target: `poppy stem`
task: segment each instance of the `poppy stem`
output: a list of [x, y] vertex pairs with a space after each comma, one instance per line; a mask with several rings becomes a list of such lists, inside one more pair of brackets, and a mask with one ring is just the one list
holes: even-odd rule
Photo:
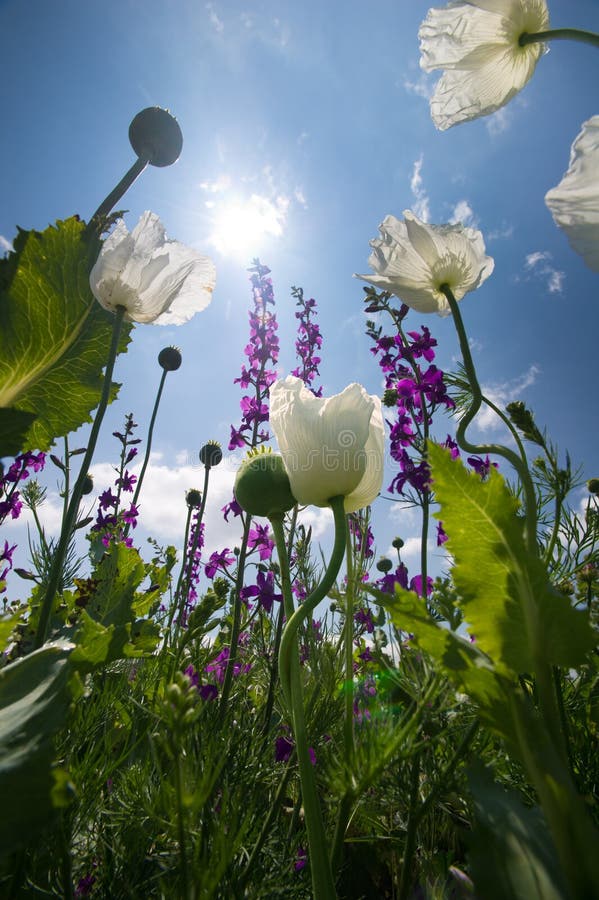
[[41, 607], [39, 620], [33, 649], [39, 649], [45, 642], [54, 599], [61, 580], [64, 561], [75, 523], [87, 475], [93, 456], [103, 418], [110, 398], [112, 383], [112, 375], [118, 350], [120, 335], [126, 309], [122, 306], [117, 306], [112, 336], [100, 402], [96, 413], [80, 471], [71, 496], [66, 514], [64, 518], [59, 543], [53, 560], [46, 591]]
[[541, 43], [552, 40], [574, 40], [579, 42], [586, 43], [599, 48], [599, 34], [584, 30], [569, 28], [561, 28], [535, 33], [523, 33], [520, 37], [518, 42], [521, 47], [534, 43]]

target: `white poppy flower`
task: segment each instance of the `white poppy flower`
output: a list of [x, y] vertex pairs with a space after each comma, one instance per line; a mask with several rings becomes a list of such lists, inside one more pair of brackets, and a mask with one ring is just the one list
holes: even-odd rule
[[382, 236], [369, 242], [374, 251], [369, 258], [369, 264], [377, 274], [356, 276], [400, 298], [404, 303], [422, 313], [437, 313], [442, 316], [451, 314], [448, 301], [440, 289], [442, 285], [448, 285], [457, 301], [467, 293], [475, 289], [493, 272], [494, 260], [485, 254], [484, 240], [480, 231], [460, 224], [448, 225], [430, 225], [420, 221], [411, 211], [405, 210], [404, 223], [389, 214], [378, 228]]
[[327, 398], [316, 398], [299, 377], [289, 376], [283, 380], [277, 380], [270, 389], [270, 423], [276, 436], [290, 482], [292, 493], [300, 504], [326, 507], [333, 496], [343, 496], [346, 513], [368, 506], [380, 492], [383, 477], [384, 443], [385, 434], [380, 399], [367, 393], [361, 385], [354, 383], [345, 388], [340, 394]]
[[427, 71], [446, 69], [437, 85], [430, 103], [431, 115], [435, 125], [439, 130], [492, 113], [509, 102], [528, 82], [545, 47], [541, 42], [520, 46], [519, 39], [524, 33], [533, 34], [546, 31], [550, 25], [546, 0], [472, 0], [472, 2], [451, 2], [446, 7], [430, 9], [419, 31], [421, 57], [420, 66]]
[[167, 239], [164, 227], [155, 213], [145, 211], [133, 231], [129, 233], [123, 221], [119, 222], [104, 243], [90, 275], [91, 291], [103, 307], [114, 312], [119, 305], [126, 308], [125, 320], [129, 321], [165, 325], [177, 325], [187, 321], [210, 303], [215, 283], [215, 267], [210, 259], [176, 241]]
[[545, 200], [557, 225], [565, 231], [572, 248], [583, 257], [584, 261], [593, 270], [599, 273], [599, 114], [584, 123], [571, 148], [569, 167], [561, 182], [546, 194]]

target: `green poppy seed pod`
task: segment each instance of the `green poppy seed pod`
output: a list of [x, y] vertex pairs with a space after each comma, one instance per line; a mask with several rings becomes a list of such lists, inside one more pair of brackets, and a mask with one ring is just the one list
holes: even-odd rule
[[219, 443], [215, 441], [209, 441], [200, 449], [199, 456], [200, 460], [206, 468], [210, 468], [219, 464], [222, 460], [222, 451]]
[[244, 510], [252, 515], [270, 517], [280, 515], [289, 510], [297, 503], [291, 491], [289, 479], [280, 455], [269, 452], [259, 452], [243, 461], [238, 471], [234, 486], [235, 499]]
[[158, 356], [158, 361], [161, 367], [166, 371], [175, 371], [179, 369], [181, 365], [182, 359], [181, 351], [177, 347], [171, 346], [162, 349]]
[[151, 165], [158, 167], [166, 167], [176, 162], [180, 155], [183, 143], [183, 138], [181, 130], [175, 118], [166, 110], [159, 107], [148, 107], [136, 115], [130, 124], [129, 131], [129, 139], [134, 151], [139, 158], [148, 160]]
[[200, 491], [196, 489], [191, 489], [186, 492], [186, 503], [189, 508], [198, 508], [201, 506], [202, 496]]
[[396, 537], [392, 542], [392, 545], [395, 549], [400, 550], [404, 546], [404, 542], [400, 537]]
[[599, 478], [591, 478], [587, 483], [587, 488], [589, 492], [594, 495], [599, 495]]
[[393, 565], [392, 561], [387, 558], [383, 557], [379, 559], [376, 565], [377, 570], [383, 573], [388, 573], [391, 569]]
[[388, 389], [384, 391], [383, 400], [383, 405], [387, 407], [392, 407], [396, 406], [398, 397], [398, 392], [394, 389]]
[[93, 477], [87, 474], [83, 483], [82, 491], [82, 495], [87, 495], [91, 493], [93, 489]]

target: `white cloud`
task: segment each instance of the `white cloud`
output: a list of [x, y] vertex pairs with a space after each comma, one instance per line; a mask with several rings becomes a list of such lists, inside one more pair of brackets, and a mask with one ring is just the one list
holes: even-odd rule
[[488, 132], [491, 137], [495, 137], [504, 132], [510, 127], [512, 119], [512, 113], [509, 107], [502, 107], [486, 119], [486, 127]]
[[218, 33], [222, 33], [224, 29], [224, 23], [219, 17], [216, 11], [214, 4], [208, 2], [205, 7], [209, 14], [209, 18], [210, 22], [214, 29]]
[[550, 251], [536, 251], [529, 254], [525, 257], [525, 269], [530, 272], [533, 277], [543, 280], [549, 293], [562, 293], [565, 276], [564, 272], [553, 267], [549, 262], [552, 258]]
[[470, 205], [466, 199], [461, 199], [456, 203], [449, 221], [451, 224], [462, 223], [463, 225], [475, 227], [478, 225], [478, 220], [473, 211]]
[[423, 162], [423, 154], [421, 153], [418, 159], [414, 162], [412, 174], [410, 182], [410, 188], [415, 199], [412, 208], [415, 214], [424, 222], [429, 222], [430, 218], [430, 204], [429, 197], [424, 185], [421, 173]]
[[222, 173], [213, 181], [205, 181], [200, 183], [199, 187], [204, 191], [208, 193], [220, 193], [229, 189], [232, 181], [230, 175]]
[[304, 193], [301, 188], [296, 188], [294, 191], [294, 198], [302, 208], [307, 209], [308, 207], [307, 201]]
[[408, 77], [404, 77], [402, 84], [406, 92], [413, 94], [429, 101], [432, 96], [435, 88], [434, 78], [423, 71], [415, 81], [411, 81]]
[[[524, 391], [535, 383], [541, 371], [537, 365], [532, 364], [526, 372], [504, 382], [482, 385], [483, 394], [497, 406], [503, 408], [509, 403], [521, 399]], [[481, 432], [493, 431], [505, 427], [502, 422], [489, 406], [483, 404], [473, 423]]]
[[0, 251], [6, 252], [13, 252], [13, 244], [2, 235], [0, 233]]
[[501, 227], [490, 231], [485, 235], [488, 241], [504, 239], [508, 239], [512, 237], [514, 232], [514, 225], [503, 222]]

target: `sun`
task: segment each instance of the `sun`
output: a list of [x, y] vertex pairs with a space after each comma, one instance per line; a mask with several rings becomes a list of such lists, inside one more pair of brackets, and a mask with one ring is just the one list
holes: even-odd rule
[[209, 240], [213, 247], [223, 256], [242, 262], [260, 255], [267, 242], [282, 235], [286, 221], [288, 205], [287, 198], [279, 196], [273, 200], [253, 193], [248, 199], [231, 199], [215, 206], [212, 231]]

